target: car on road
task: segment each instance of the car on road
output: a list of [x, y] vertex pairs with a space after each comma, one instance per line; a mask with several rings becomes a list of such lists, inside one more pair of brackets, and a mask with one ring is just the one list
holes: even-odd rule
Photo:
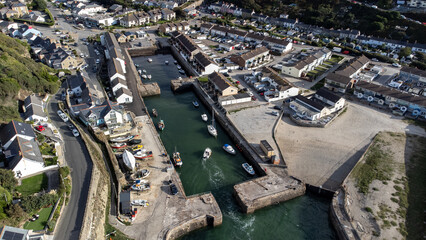
[[72, 135], [73, 133], [74, 137], [78, 137], [79, 135], [79, 133], [77, 129], [75, 127], [72, 131]]
[[68, 126], [69, 130], [73, 130], [75, 128], [72, 124], [68, 124]]
[[176, 195], [178, 192], [178, 190], [175, 184], [171, 184], [170, 186], [170, 190], [172, 195]]
[[372, 61], [377, 62], [378, 62], [380, 61], [376, 58], [372, 58]]
[[397, 63], [392, 63], [392, 66], [395, 67], [401, 67], [401, 65]]
[[44, 126], [40, 125], [36, 127], [36, 130], [40, 131], [40, 132], [45, 130]]
[[69, 121], [68, 117], [64, 114], [66, 113], [64, 113], [60, 110], [58, 110], [57, 113], [61, 119], [65, 122]]

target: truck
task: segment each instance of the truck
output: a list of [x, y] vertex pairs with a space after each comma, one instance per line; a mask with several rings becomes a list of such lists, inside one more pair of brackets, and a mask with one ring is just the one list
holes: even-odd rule
[[343, 50], [339, 47], [333, 47], [332, 51], [335, 52], [339, 53]]

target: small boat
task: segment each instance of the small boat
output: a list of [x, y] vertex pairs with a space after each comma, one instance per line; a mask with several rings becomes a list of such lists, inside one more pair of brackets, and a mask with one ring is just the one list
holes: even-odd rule
[[169, 63], [169, 61], [165, 61], [165, 64], [168, 65]]
[[134, 174], [132, 176], [133, 179], [137, 179], [144, 178], [148, 177], [150, 175], [150, 171], [147, 169], [143, 169], [139, 171], [138, 171]]
[[152, 151], [148, 151], [144, 149], [143, 150], [136, 152], [133, 156], [137, 159], [143, 159], [152, 158], [153, 156], [153, 155]]
[[146, 180], [136, 180], [136, 183], [131, 186], [131, 190], [138, 191], [145, 191], [150, 189], [150, 185], [148, 181]]
[[197, 101], [193, 101], [192, 103], [194, 106], [194, 107], [198, 108], [199, 107], [199, 103]]
[[159, 121], [161, 122], [158, 122], [157, 126], [159, 130], [162, 130], [160, 131], [164, 130], [165, 126], [164, 121], [162, 120]]
[[140, 76], [143, 78], [146, 79], [148, 77], [144, 74]]
[[152, 110], [152, 115], [155, 117], [159, 116], [158, 115], [157, 111], [154, 107]]
[[177, 69], [181, 70], [182, 69], [180, 65], [177, 65]]
[[177, 78], [180, 80], [182, 80], [182, 77], [180, 76]]
[[119, 149], [127, 147], [127, 143], [114, 143], [110, 145], [112, 146], [111, 147], [115, 149]]
[[125, 150], [122, 156], [123, 160], [123, 161], [125, 165], [128, 169], [133, 171], [135, 167], [135, 159], [134, 157], [129, 151]]
[[138, 70], [139, 75], [143, 74], [142, 73], [141, 70]]
[[150, 64], [153, 60], [150, 58], [148, 58], [147, 62], [148, 61]]
[[136, 206], [148, 207], [149, 205], [148, 201], [146, 200], [133, 200], [131, 203], [131, 205]]
[[207, 113], [206, 115], [205, 113], [201, 115], [202, 120], [205, 122], [209, 121], [208, 120], [208, 118]]
[[147, 78], [150, 79], [153, 77], [151, 75], [147, 75]]
[[135, 65], [134, 63], [135, 67], [140, 67], [140, 65], [135, 63]]
[[178, 63], [175, 59], [174, 64], [178, 64]]
[[210, 148], [206, 148], [203, 155], [203, 160], [205, 160], [209, 159], [212, 153], [212, 150]]
[[144, 68], [142, 71], [143, 73], [147, 73], [147, 72]]
[[210, 134], [215, 137], [217, 137], [217, 129], [215, 128], [214, 119], [214, 112], [212, 108], [212, 123], [209, 125], [207, 127], [209, 134]]
[[232, 146], [228, 144], [225, 144], [223, 147], [224, 150], [229, 153], [233, 155], [237, 154], [236, 153]]
[[126, 142], [133, 139], [136, 136], [132, 135], [130, 135], [128, 136], [120, 137], [111, 139], [108, 141], [113, 142]]
[[179, 69], [179, 73], [184, 74], [185, 74], [185, 71], [181, 69], [180, 71]]
[[246, 172], [250, 174], [251, 175], [255, 175], [255, 172], [252, 166], [247, 163], [243, 163], [242, 166]]
[[183, 163], [180, 156], [180, 153], [176, 151], [176, 148], [175, 151], [172, 156], [173, 160], [175, 166], [180, 166], [178, 167], [182, 166]]
[[132, 146], [132, 150], [133, 152], [143, 149], [143, 145], [142, 144], [138, 144], [140, 145], [137, 145], [133, 147]]

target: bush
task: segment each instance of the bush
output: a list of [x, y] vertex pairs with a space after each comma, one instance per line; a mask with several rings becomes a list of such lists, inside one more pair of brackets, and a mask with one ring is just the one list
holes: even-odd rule
[[373, 213], [372, 209], [369, 207], [365, 207], [365, 210], [370, 213]]
[[56, 202], [58, 198], [56, 194], [42, 194], [44, 195], [37, 196], [33, 196], [33, 195], [25, 197], [21, 199], [21, 206], [24, 210], [25, 212], [29, 213], [33, 211], [37, 210], [49, 205], [54, 204]]
[[10, 192], [15, 189], [16, 185], [17, 185], [17, 181], [15, 177], [15, 173], [11, 170], [4, 169], [0, 168], [0, 186], [4, 188], [8, 191]]

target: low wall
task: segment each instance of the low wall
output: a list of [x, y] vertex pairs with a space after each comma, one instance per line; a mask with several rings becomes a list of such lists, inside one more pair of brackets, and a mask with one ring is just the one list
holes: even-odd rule
[[353, 240], [351, 239], [359, 240], [360, 238], [350, 222], [348, 217], [343, 209], [345, 200], [345, 193], [343, 189], [339, 189], [341, 190], [336, 191], [335, 195], [332, 201], [329, 214], [330, 220], [336, 231], [338, 238], [344, 240]]
[[306, 190], [314, 194], [321, 196], [321, 197], [325, 197], [329, 199], [332, 199], [335, 193], [335, 191], [334, 191], [320, 187], [311, 185], [310, 184], [306, 184]]
[[192, 90], [192, 85], [194, 81], [194, 79], [192, 78], [187, 78], [183, 79], [171, 80], [171, 85], [172, 91], [176, 92], [180, 92], [190, 90]]
[[127, 50], [130, 56], [132, 57], [147, 56], [151, 56], [155, 55], [158, 48], [157, 46], [152, 46], [154, 47], [142, 48], [136, 48], [138, 47], [132, 48], [128, 48]]

